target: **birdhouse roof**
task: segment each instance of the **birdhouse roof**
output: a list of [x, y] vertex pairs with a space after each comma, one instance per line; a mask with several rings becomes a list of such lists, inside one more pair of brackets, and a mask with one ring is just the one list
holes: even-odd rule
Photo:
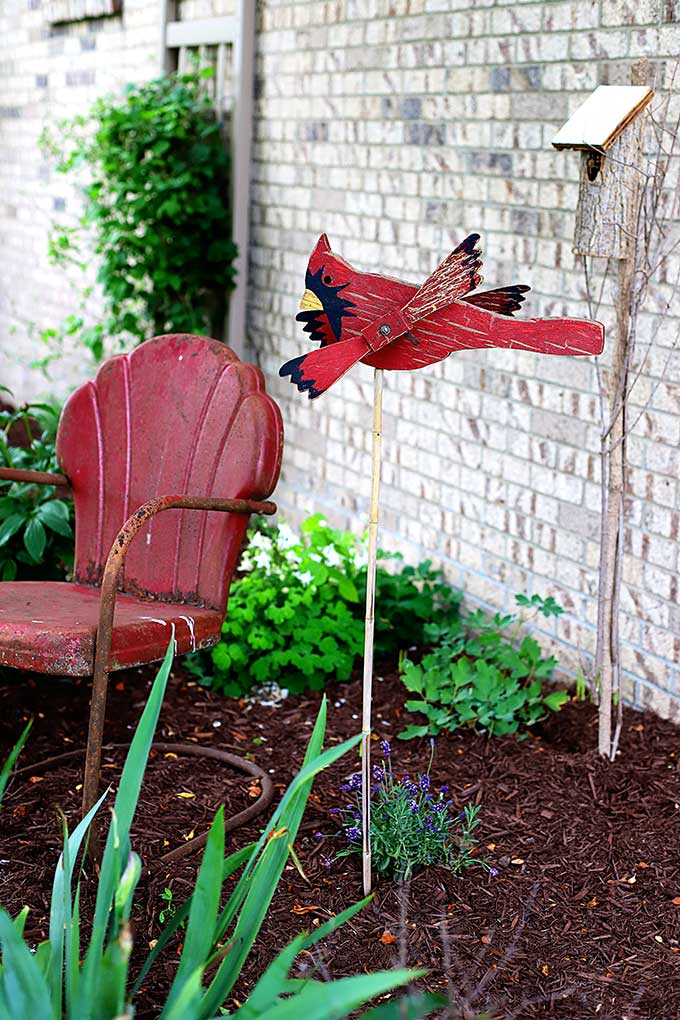
[[582, 103], [553, 138], [552, 143], [555, 148], [592, 149], [607, 150], [616, 140], [628, 125], [648, 104], [655, 93], [649, 86], [611, 86], [601, 85]]

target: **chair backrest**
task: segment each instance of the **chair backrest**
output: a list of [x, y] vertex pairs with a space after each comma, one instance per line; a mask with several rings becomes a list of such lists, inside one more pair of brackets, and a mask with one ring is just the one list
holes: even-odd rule
[[[265, 392], [263, 375], [257, 367], [241, 362], [230, 349], [218, 341], [193, 335], [167, 335], [148, 340], [129, 354], [114, 357], [101, 367], [95, 379], [76, 390], [64, 406], [57, 438], [57, 459], [72, 485], [76, 509], [75, 580], [87, 584], [99, 584], [109, 550], [124, 521], [147, 500], [164, 494], [264, 499], [273, 491], [279, 476], [284, 431], [278, 406]], [[127, 554], [122, 589], [132, 593], [223, 609], [247, 523], [246, 515], [173, 509], [157, 514], [134, 539]]]

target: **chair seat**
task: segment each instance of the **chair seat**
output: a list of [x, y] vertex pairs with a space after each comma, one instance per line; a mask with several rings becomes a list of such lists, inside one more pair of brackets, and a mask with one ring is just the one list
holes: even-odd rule
[[[0, 586], [0, 665], [61, 676], [87, 676], [93, 674], [95, 641], [99, 615], [100, 589], [80, 584], [61, 582], [2, 582]], [[110, 669], [126, 668], [163, 659], [175, 625], [175, 652], [180, 654], [214, 644], [220, 633], [223, 616], [217, 610], [143, 599], [120, 593], [116, 596]]]

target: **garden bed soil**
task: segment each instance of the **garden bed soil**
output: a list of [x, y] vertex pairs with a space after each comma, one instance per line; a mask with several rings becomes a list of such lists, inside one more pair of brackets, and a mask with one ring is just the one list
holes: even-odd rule
[[[596, 755], [596, 713], [591, 704], [572, 702], [523, 742], [511, 737], [491, 739], [468, 730], [437, 738], [432, 781], [449, 784], [457, 805], [481, 804], [480, 852], [499, 873], [494, 877], [477, 867], [457, 879], [443, 868], [429, 868], [403, 887], [379, 879], [372, 903], [300, 964], [324, 979], [406, 963], [429, 969], [423, 986], [451, 992], [466, 1018], [485, 1012], [495, 1017], [622, 1020], [679, 1020], [680, 1011], [680, 746], [676, 727], [651, 715], [626, 710], [621, 753], [612, 765]], [[131, 838], [145, 865], [133, 915], [138, 959], [158, 933], [163, 890], [168, 886], [179, 903], [189, 894], [201, 854], [167, 868], [157, 865], [161, 854], [205, 830], [221, 801], [231, 815], [253, 801], [252, 780], [205, 761], [157, 756], [152, 759]], [[359, 860], [335, 857], [341, 845], [330, 809], [345, 802], [337, 787], [357, 765], [347, 758], [317, 778], [296, 846], [307, 878], [288, 866], [230, 1005], [243, 1000], [268, 961], [298, 932], [320, 922], [362, 897]], [[321, 695], [291, 696], [277, 708], [226, 700], [199, 687], [178, 666], [170, 681], [157, 736], [164, 741], [190, 740], [252, 758], [271, 773], [279, 794], [299, 768]], [[14, 914], [28, 903], [27, 935], [35, 943], [47, 936], [49, 893], [61, 842], [58, 806], [73, 825], [78, 813], [80, 773], [75, 765], [61, 765], [47, 772], [15, 776], [6, 796], [0, 829], [0, 902]], [[0, 684], [0, 747], [4, 756], [29, 716], [36, 721], [21, 763], [30, 763], [85, 743], [88, 685], [12, 677]], [[412, 774], [425, 769], [430, 751], [427, 740], [402, 743], [394, 738], [410, 719], [403, 709], [404, 691], [393, 668], [384, 663], [375, 686], [375, 733], [392, 740], [395, 772]], [[106, 738], [128, 741], [149, 690], [153, 669], [117, 673], [111, 686]], [[334, 687], [329, 702], [327, 743], [339, 742], [360, 729], [360, 682], [357, 675], [349, 684]], [[177, 944], [167, 954], [155, 982], [136, 1003], [138, 1020], [157, 1017], [177, 963]], [[227, 837], [233, 850], [259, 834], [257, 821]], [[106, 757], [104, 774], [115, 785], [123, 755], [115, 751]], [[95, 888], [92, 868], [87, 864], [84, 885], [86, 903]]]

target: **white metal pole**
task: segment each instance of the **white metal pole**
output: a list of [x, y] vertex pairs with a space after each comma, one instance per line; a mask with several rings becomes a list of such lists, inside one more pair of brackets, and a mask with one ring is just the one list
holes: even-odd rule
[[366, 600], [363, 685], [362, 728], [362, 855], [363, 887], [365, 896], [371, 891], [371, 843], [370, 839], [371, 807], [370, 799], [371, 785], [371, 718], [375, 606], [375, 592], [381, 463], [382, 418], [382, 370], [374, 369], [374, 385], [371, 492], [369, 514], [367, 579]]

